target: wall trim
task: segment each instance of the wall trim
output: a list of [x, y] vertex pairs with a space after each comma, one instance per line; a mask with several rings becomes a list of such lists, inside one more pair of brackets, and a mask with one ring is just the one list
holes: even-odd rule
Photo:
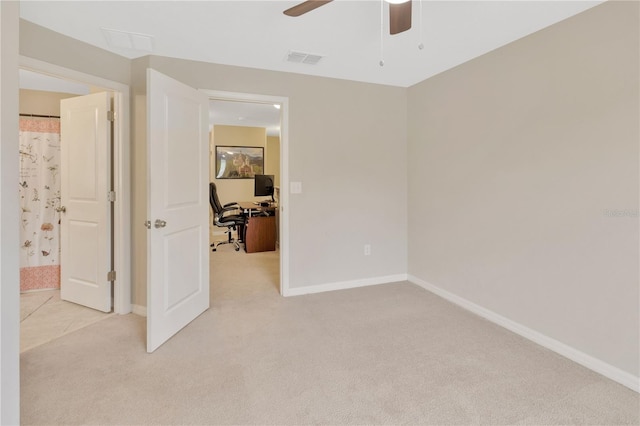
[[459, 296], [434, 285], [412, 275], [408, 274], [408, 281], [421, 287], [469, 311], [517, 334], [531, 341], [555, 352], [585, 367], [633, 390], [640, 393], [640, 378], [581, 351], [496, 313]]
[[348, 289], [383, 284], [398, 282], [407, 281], [407, 274], [395, 274], [397, 275], [392, 275], [355, 280], [321, 284], [301, 287], [289, 288], [284, 294], [284, 296], [296, 296], [331, 291]]
[[140, 316], [145, 317], [147, 316], [147, 307], [145, 306], [134, 304], [131, 305], [132, 309], [132, 313]]

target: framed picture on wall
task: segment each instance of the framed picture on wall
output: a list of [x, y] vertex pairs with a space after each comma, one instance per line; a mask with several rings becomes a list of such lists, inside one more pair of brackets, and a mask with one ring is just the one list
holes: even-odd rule
[[216, 179], [252, 179], [257, 174], [263, 174], [264, 166], [264, 147], [236, 146], [216, 146]]

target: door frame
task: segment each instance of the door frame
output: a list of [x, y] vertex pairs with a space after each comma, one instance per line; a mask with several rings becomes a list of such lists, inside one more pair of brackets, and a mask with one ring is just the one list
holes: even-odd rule
[[289, 98], [287, 97], [253, 94], [247, 93], [200, 89], [200, 91], [208, 95], [210, 100], [225, 101], [247, 102], [269, 104], [280, 104], [281, 123], [280, 136], [280, 189], [278, 206], [279, 228], [280, 233], [279, 238], [280, 260], [280, 280], [279, 291], [281, 296], [289, 296], [289, 266], [290, 264], [289, 253], [289, 140], [288, 134], [289, 130]]
[[130, 190], [131, 186], [130, 171], [130, 89], [128, 85], [66, 68], [42, 61], [19, 55], [19, 68], [106, 89], [113, 92], [115, 120], [113, 132], [114, 158], [112, 171], [116, 196], [114, 204], [114, 242], [114, 268], [117, 274], [114, 286], [114, 312], [118, 314], [126, 314], [132, 312], [131, 296], [131, 219]]

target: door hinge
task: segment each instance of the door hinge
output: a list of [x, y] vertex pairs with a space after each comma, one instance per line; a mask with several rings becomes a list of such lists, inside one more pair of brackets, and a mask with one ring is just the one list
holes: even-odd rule
[[112, 282], [116, 281], [116, 271], [109, 271], [107, 275], [107, 281]]
[[115, 191], [109, 191], [108, 194], [108, 201], [111, 202], [115, 202], [116, 200], [116, 195]]
[[115, 112], [113, 111], [107, 111], [107, 120], [112, 122], [115, 121]]

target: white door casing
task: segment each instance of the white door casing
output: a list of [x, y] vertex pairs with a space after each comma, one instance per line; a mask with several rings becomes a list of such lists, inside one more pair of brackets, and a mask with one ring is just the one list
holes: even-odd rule
[[147, 74], [147, 109], [148, 113], [147, 146], [148, 172], [148, 198], [147, 303], [147, 351], [152, 352], [209, 307], [208, 174], [208, 97], [188, 86], [149, 68]]
[[61, 184], [61, 299], [66, 300], [105, 312], [110, 312], [112, 307], [111, 286], [108, 275], [111, 265], [111, 241], [110, 204], [108, 197], [110, 186], [110, 164], [111, 128], [108, 116], [111, 106], [111, 93], [104, 92], [61, 100], [61, 168], [60, 172]]

